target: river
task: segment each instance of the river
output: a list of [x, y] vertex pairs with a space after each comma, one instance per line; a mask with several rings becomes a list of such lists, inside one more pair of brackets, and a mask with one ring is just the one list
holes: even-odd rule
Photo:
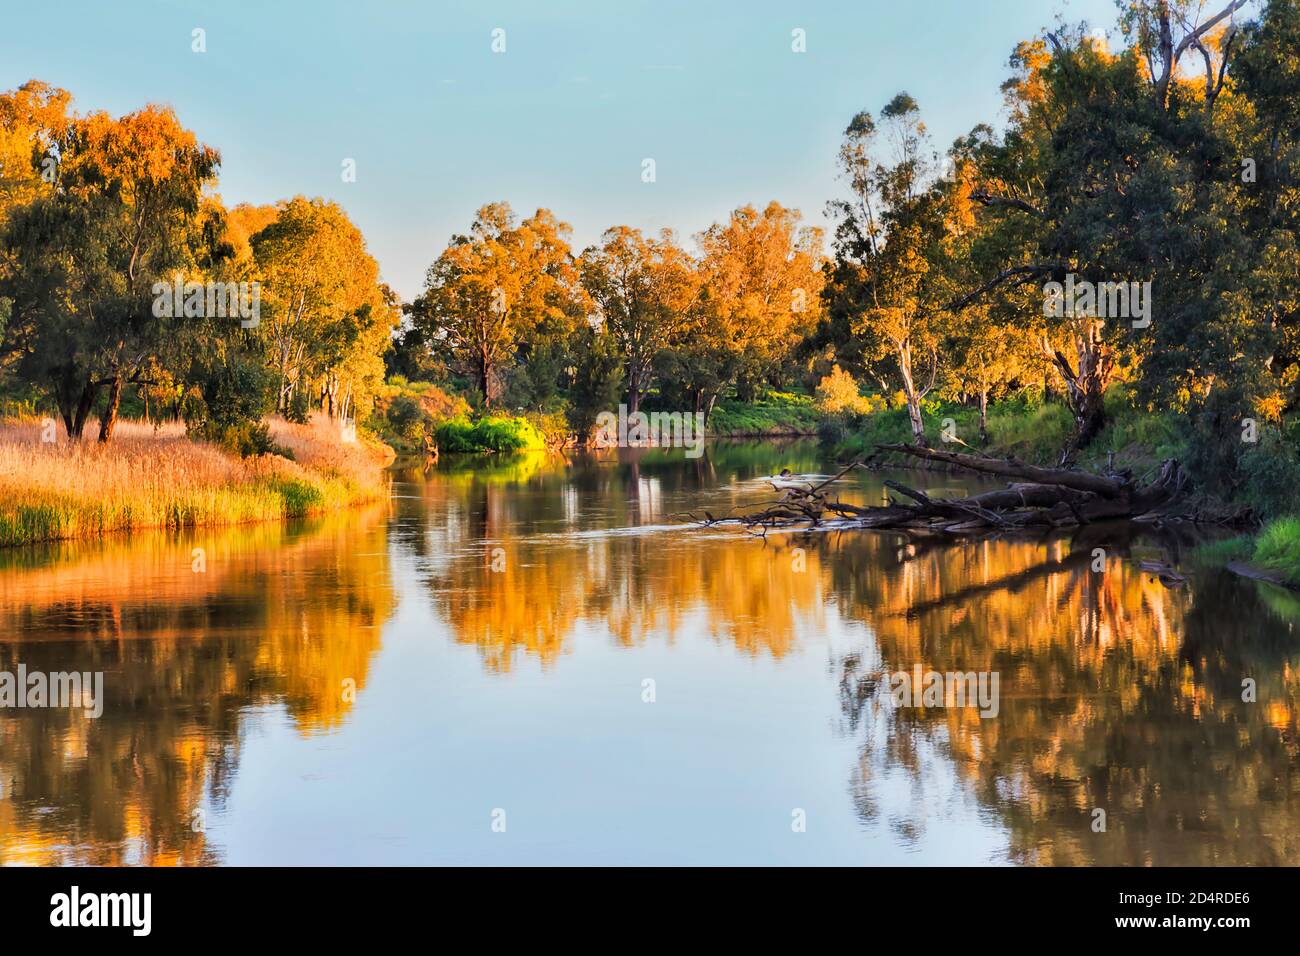
[[[697, 529], [672, 518], [686, 509], [720, 515], [771, 497], [767, 475], [830, 473], [815, 443], [727, 443], [691, 460], [680, 450], [630, 450], [593, 456], [481, 459], [393, 469], [391, 499], [378, 506], [307, 521], [70, 543], [0, 552], [0, 671], [102, 673], [102, 707], [0, 708], [0, 864], [1300, 864], [1300, 599], [1288, 591], [1187, 565], [1187, 542], [1112, 527], [1041, 539], [936, 542], [860, 530], [754, 536], [735, 529]], [[924, 671], [998, 675], [997, 715], [962, 706], [900, 706], [888, 675]], [[882, 476], [856, 472], [836, 484], [845, 502], [879, 503]], [[1142, 557], [1177, 562], [1190, 581], [1164, 583], [1137, 566]], [[975, 487], [951, 475], [911, 473], [904, 480], [937, 491]]]

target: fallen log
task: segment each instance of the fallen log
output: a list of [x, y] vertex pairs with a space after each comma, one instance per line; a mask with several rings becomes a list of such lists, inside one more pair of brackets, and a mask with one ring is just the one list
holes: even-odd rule
[[1169, 509], [1188, 489], [1187, 477], [1175, 459], [1163, 463], [1155, 480], [1139, 485], [1128, 472], [1101, 475], [1074, 469], [1046, 468], [1025, 464], [1014, 459], [997, 459], [912, 445], [891, 444], [878, 446], [878, 451], [889, 451], [927, 460], [944, 462], [980, 473], [1022, 479], [1002, 489], [958, 498], [937, 498], [892, 479], [884, 481], [885, 488], [906, 500], [891, 499], [887, 506], [861, 506], [830, 499], [831, 483], [864, 463], [856, 461], [819, 484], [789, 482], [779, 488], [781, 498], [752, 513], [717, 520], [709, 513], [702, 522], [692, 514], [677, 516], [706, 525], [736, 523], [765, 533], [770, 529], [805, 525], [812, 527], [833, 519], [838, 527], [911, 530], [948, 536], [1081, 526], [1103, 521], [1149, 518], [1180, 520], [1180, 516]]
[[941, 451], [923, 446], [899, 444], [883, 444], [876, 447], [881, 451], [891, 451], [919, 458], [956, 465], [981, 473], [1018, 478], [1041, 485], [1058, 485], [1107, 497], [1118, 497], [1125, 487], [1120, 480], [1071, 469], [1053, 469], [1027, 465], [1014, 459], [996, 459], [962, 453]]

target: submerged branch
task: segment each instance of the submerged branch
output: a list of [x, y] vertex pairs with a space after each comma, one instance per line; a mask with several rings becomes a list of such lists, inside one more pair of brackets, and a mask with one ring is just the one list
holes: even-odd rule
[[785, 487], [780, 498], [753, 512], [719, 519], [706, 511], [703, 521], [691, 513], [677, 517], [704, 525], [739, 524], [764, 535], [769, 529], [812, 528], [833, 520], [836, 527], [918, 531], [947, 536], [1072, 527], [1113, 520], [1199, 520], [1200, 512], [1174, 513], [1170, 510], [1188, 489], [1187, 477], [1176, 460], [1165, 461], [1154, 481], [1139, 485], [1129, 473], [1099, 475], [1074, 469], [1044, 468], [1009, 459], [999, 459], [910, 445], [890, 444], [878, 446], [878, 451], [889, 451], [959, 466], [983, 474], [1023, 479], [1002, 489], [958, 498], [936, 498], [891, 479], [884, 482], [885, 488], [903, 498], [882, 506], [861, 506], [830, 499], [827, 487], [864, 462], [855, 460], [833, 476], [815, 485]]

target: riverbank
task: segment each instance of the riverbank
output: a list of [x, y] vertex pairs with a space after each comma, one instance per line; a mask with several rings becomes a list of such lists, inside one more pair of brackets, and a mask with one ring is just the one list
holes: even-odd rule
[[188, 438], [183, 425], [120, 421], [112, 442], [102, 447], [90, 437], [73, 444], [60, 434], [57, 442], [43, 442], [40, 420], [11, 420], [0, 424], [0, 547], [88, 537], [150, 528], [171, 530], [276, 520], [311, 515], [382, 498], [387, 485], [384, 470], [394, 457], [391, 449], [362, 435], [347, 441], [337, 425], [319, 417], [310, 424], [297, 425], [276, 418], [267, 422], [272, 440], [281, 453], [242, 458], [215, 445]]
[[745, 402], [734, 399], [723, 399], [718, 402], [709, 417], [705, 433], [711, 437], [745, 438], [754, 437], [786, 437], [815, 435], [826, 416], [817, 406], [812, 397], [788, 392], [769, 391], [753, 401]]
[[1288, 517], [1268, 522], [1257, 535], [1241, 536], [1210, 543], [1198, 548], [1195, 555], [1198, 561], [1209, 566], [1223, 567], [1245, 577], [1262, 580], [1300, 590], [1300, 518]]

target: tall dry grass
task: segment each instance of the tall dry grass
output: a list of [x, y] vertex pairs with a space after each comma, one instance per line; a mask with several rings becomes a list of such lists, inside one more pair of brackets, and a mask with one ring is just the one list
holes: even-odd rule
[[216, 446], [187, 438], [183, 425], [120, 421], [112, 441], [106, 447], [91, 439], [71, 443], [61, 430], [55, 443], [42, 442], [40, 421], [31, 419], [0, 421], [0, 546], [84, 537], [145, 528], [175, 529], [279, 519], [347, 506], [381, 496], [385, 484], [383, 470], [392, 460], [392, 450], [360, 437], [355, 443], [345, 442], [338, 426], [320, 416], [305, 426], [274, 419], [269, 425], [276, 443], [290, 452], [294, 460], [276, 454], [240, 459]]

